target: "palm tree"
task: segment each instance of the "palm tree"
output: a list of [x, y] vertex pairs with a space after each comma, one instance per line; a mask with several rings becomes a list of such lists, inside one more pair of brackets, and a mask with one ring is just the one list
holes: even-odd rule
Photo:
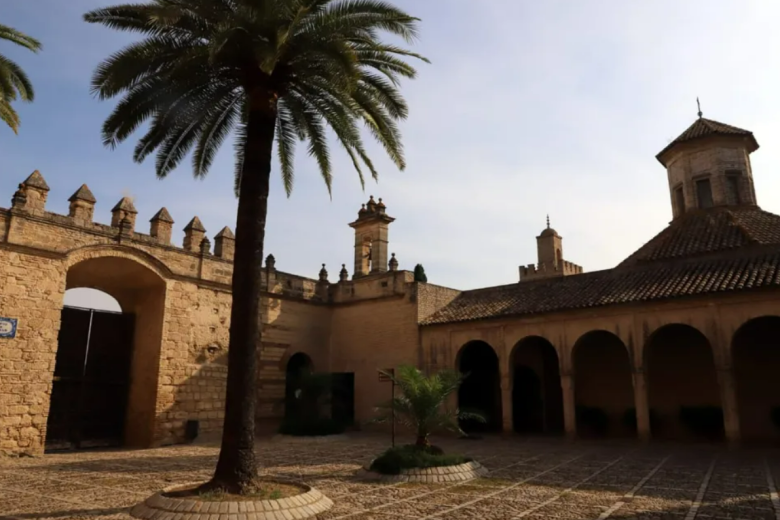
[[388, 377], [400, 388], [402, 395], [382, 404], [377, 407], [378, 416], [372, 422], [387, 422], [393, 420], [393, 415], [402, 424], [416, 431], [416, 447], [423, 448], [430, 448], [429, 436], [437, 429], [445, 429], [464, 435], [458, 423], [458, 419], [469, 419], [485, 422], [484, 417], [479, 414], [456, 409], [452, 410], [447, 407], [446, 403], [449, 396], [458, 389], [466, 376], [455, 370], [444, 370], [427, 376], [414, 366], [401, 366], [393, 373], [386, 371], [379, 371]]
[[400, 78], [413, 78], [416, 72], [403, 58], [423, 58], [399, 46], [380, 41], [380, 32], [387, 32], [410, 43], [415, 40], [417, 19], [381, 0], [150, 0], [140, 3], [103, 8], [86, 13], [85, 21], [143, 34], [144, 38], [106, 59], [95, 71], [91, 87], [100, 99], [123, 97], [102, 127], [105, 146], [114, 147], [146, 121], [151, 126], [135, 147], [134, 159], [139, 163], [156, 150], [156, 173], [161, 179], [170, 173], [193, 147], [192, 166], [195, 177], [205, 176], [219, 147], [234, 129], [236, 156], [235, 186], [238, 204], [225, 418], [221, 449], [216, 471], [208, 486], [242, 493], [256, 477], [254, 434], [256, 391], [256, 349], [261, 343], [260, 302], [263, 250], [272, 157], [275, 143], [287, 196], [293, 188], [293, 157], [297, 140], [306, 141], [330, 194], [332, 173], [326, 128], [331, 130], [350, 158], [363, 184], [363, 167], [376, 179], [378, 174], [366, 152], [357, 124], [362, 121], [399, 169], [406, 167], [396, 121], [407, 117], [407, 105], [397, 89]]
[[[11, 102], [19, 98], [23, 101], [34, 101], [34, 89], [27, 75], [15, 62], [0, 54], [0, 120], [4, 121], [14, 132], [18, 133], [20, 122], [18, 114], [11, 106]], [[37, 53], [42, 47], [39, 41], [10, 27], [0, 24], [0, 40], [9, 41]]]

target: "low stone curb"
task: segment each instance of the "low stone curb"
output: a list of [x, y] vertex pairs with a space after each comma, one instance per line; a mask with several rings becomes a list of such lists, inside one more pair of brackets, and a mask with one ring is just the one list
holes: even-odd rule
[[366, 467], [362, 468], [357, 472], [356, 476], [363, 480], [376, 482], [389, 483], [409, 482], [412, 483], [439, 483], [462, 482], [486, 476], [489, 472], [485, 467], [475, 461], [459, 465], [405, 470], [399, 475], [385, 475], [371, 471]]
[[163, 497], [163, 493], [202, 483], [198, 482], [189, 484], [173, 486], [162, 490], [131, 509], [130, 514], [133, 518], [151, 520], [300, 520], [312, 518], [328, 510], [333, 506], [333, 502], [316, 489], [302, 485], [307, 491], [302, 494], [277, 500], [214, 502]]
[[301, 443], [307, 443], [305, 444], [318, 443], [331, 442], [335, 441], [348, 440], [349, 436], [345, 434], [340, 434], [320, 436], [299, 436], [276, 434], [271, 439], [272, 442]]

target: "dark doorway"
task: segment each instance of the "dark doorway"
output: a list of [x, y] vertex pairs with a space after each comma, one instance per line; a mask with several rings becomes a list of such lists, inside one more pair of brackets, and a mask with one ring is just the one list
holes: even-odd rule
[[301, 413], [300, 407], [301, 403], [296, 397], [295, 393], [299, 386], [300, 379], [304, 376], [313, 372], [313, 364], [309, 356], [303, 353], [295, 353], [288, 361], [286, 367], [285, 392], [285, 417], [289, 418], [296, 417]]
[[513, 428], [520, 433], [543, 434], [559, 434], [564, 431], [563, 414], [563, 405], [558, 358], [554, 347], [543, 337], [532, 336], [521, 340], [514, 348], [511, 359], [513, 370], [513, 399], [512, 404]]
[[346, 426], [350, 426], [354, 424], [355, 420], [354, 399], [355, 395], [354, 386], [354, 373], [333, 373], [332, 378], [331, 403], [331, 416], [333, 420]]
[[724, 437], [723, 413], [721, 408], [720, 393], [713, 353], [708, 339], [696, 328], [685, 324], [669, 324], [660, 328], [649, 337], [644, 349], [644, 357], [647, 375], [648, 397], [653, 437], [663, 439], [685, 439], [718, 440]]
[[780, 437], [780, 392], [769, 390], [775, 388], [780, 366], [780, 316], [765, 316], [750, 320], [741, 326], [734, 335], [732, 343], [733, 366], [736, 382], [737, 409], [740, 421], [740, 432], [743, 440], [753, 442], [777, 441]]
[[636, 420], [628, 417], [635, 417], [634, 393], [630, 359], [628, 350], [620, 338], [611, 332], [603, 330], [594, 330], [585, 334], [576, 341], [572, 353], [575, 375], [575, 400], [577, 408], [577, 434], [581, 436], [598, 435], [623, 436], [636, 436]]
[[130, 384], [134, 323], [134, 315], [102, 311], [63, 307], [50, 408], [47, 426], [46, 448], [52, 450], [122, 445]]
[[531, 368], [526, 366], [518, 366], [514, 368], [512, 393], [513, 413], [513, 430], [520, 433], [537, 433], [544, 430], [544, 404], [542, 394], [541, 382], [535, 371]]
[[502, 431], [501, 395], [498, 357], [492, 347], [483, 341], [475, 341], [464, 346], [460, 353], [458, 367], [461, 373], [468, 374], [458, 391], [458, 405], [461, 410], [477, 412], [483, 415], [487, 419], [484, 423], [472, 420], [460, 421], [460, 426], [466, 433], [494, 432]]

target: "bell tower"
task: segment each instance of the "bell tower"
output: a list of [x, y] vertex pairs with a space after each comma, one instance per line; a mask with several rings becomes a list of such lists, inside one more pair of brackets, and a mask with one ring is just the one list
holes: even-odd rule
[[699, 108], [698, 118], [690, 127], [658, 154], [656, 158], [667, 170], [674, 220], [688, 212], [723, 206], [757, 206], [757, 201], [753, 181], [750, 154], [760, 148], [752, 132], [702, 117], [702, 113]]
[[349, 224], [355, 231], [355, 255], [353, 280], [371, 274], [384, 273], [388, 271], [388, 227], [395, 219], [386, 214], [386, 208], [381, 198], [376, 203], [372, 195], [368, 202], [362, 206], [358, 213], [358, 219]]

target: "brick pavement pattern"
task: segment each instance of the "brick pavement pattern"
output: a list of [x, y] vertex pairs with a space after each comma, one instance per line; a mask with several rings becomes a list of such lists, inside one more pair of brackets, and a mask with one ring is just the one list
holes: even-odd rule
[[[397, 520], [430, 519], [452, 520], [579, 519], [618, 519], [665, 520], [717, 519], [780, 520], [777, 484], [780, 480], [780, 449], [729, 450], [719, 445], [640, 445], [632, 443], [567, 442], [549, 439], [487, 438], [480, 440], [447, 440], [439, 443], [447, 452], [458, 451], [473, 457], [490, 470], [489, 476], [464, 483], [370, 483], [357, 480], [355, 473], [388, 445], [386, 438], [360, 435], [336, 442], [309, 444], [259, 441], [258, 448], [262, 475], [299, 481], [316, 488], [335, 502], [333, 508], [317, 517], [321, 520]], [[129, 509], [161, 489], [210, 477], [218, 454], [216, 446], [190, 445], [139, 451], [115, 450], [46, 455], [42, 458], [0, 458], [0, 519], [129, 519]]]

